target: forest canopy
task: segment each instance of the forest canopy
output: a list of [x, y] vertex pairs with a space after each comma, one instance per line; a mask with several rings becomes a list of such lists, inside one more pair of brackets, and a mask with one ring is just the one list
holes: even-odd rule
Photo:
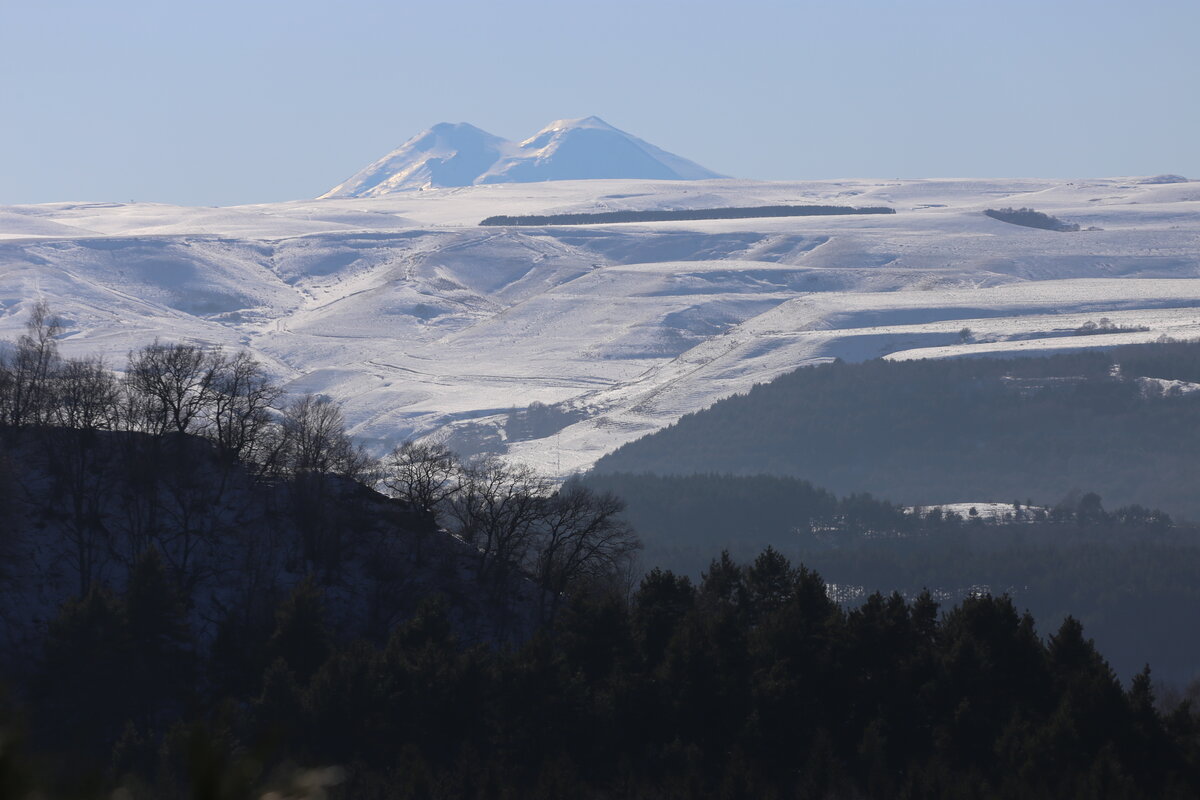
[[1094, 491], [1114, 507], [1139, 503], [1185, 518], [1200, 519], [1200, 498], [1193, 479], [1200, 471], [1200, 393], [1169, 382], [1200, 380], [1200, 342], [1166, 342], [1039, 357], [833, 363], [800, 369], [680, 419], [676, 424], [624, 446], [598, 460], [595, 473], [621, 472], [683, 475], [701, 473], [795, 476], [841, 495], [866, 493], [908, 505], [1033, 499], [1038, 505], [1053, 505], [1074, 490]]

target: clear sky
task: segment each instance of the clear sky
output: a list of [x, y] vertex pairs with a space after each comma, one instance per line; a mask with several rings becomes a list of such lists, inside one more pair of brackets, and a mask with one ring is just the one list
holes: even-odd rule
[[724, 174], [754, 178], [1009, 176], [1091, 177], [1169, 172], [1200, 176], [1200, 0], [826, 0], [822, 2], [562, 0], [421, 0], [0, 0], [0, 203], [131, 199], [220, 206], [316, 196], [434, 122], [467, 121], [508, 139], [526, 138], [552, 119], [596, 114], [611, 124]]

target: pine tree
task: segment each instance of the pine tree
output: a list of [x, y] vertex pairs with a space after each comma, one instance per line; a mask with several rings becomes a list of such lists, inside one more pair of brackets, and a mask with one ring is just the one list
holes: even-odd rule
[[136, 563], [129, 579], [123, 599], [126, 630], [127, 675], [130, 682], [129, 699], [141, 728], [155, 728], [165, 723], [183, 707], [194, 683], [194, 661], [186, 605], [156, 549], [150, 548]]
[[329, 656], [332, 649], [329, 630], [326, 625], [322, 592], [310, 577], [296, 585], [291, 594], [278, 610], [275, 629], [268, 643], [268, 661], [281, 660], [302, 685], [307, 683]]

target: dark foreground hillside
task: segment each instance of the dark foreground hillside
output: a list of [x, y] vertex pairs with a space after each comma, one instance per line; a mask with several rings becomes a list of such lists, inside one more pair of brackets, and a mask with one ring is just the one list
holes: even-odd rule
[[1154, 344], [1039, 358], [837, 363], [801, 369], [684, 418], [671, 427], [624, 446], [598, 461], [594, 471], [669, 474], [715, 473], [793, 475], [840, 494], [867, 493], [908, 504], [1027, 500], [1052, 506], [1075, 490], [1098, 492], [1111, 507], [1138, 503], [1164, 510], [1173, 516], [1200, 519], [1200, 395], [1169, 381], [1200, 382], [1200, 342]]
[[[930, 593], [866, 597], [851, 610], [836, 601], [840, 590], [772, 549], [740, 564], [726, 553], [710, 560], [698, 582], [659, 569], [634, 579], [628, 568], [640, 545], [616, 495], [575, 482], [558, 488], [528, 470], [487, 459], [464, 463], [439, 445], [406, 443], [377, 461], [351, 443], [336, 404], [314, 396], [285, 399], [250, 356], [156, 342], [132, 353], [120, 377], [96, 361], [58, 359], [53, 319], [39, 306], [25, 334], [0, 357], [0, 798], [596, 798], [1185, 798], [1200, 794], [1200, 717], [1178, 692], [1158, 694], [1149, 671], [1115, 673], [1073, 617], [1041, 628], [1010, 599], [980, 593], [941, 605]], [[954, 527], [943, 515], [910, 515], [866, 497], [837, 501], [810, 487], [812, 535], [846, 541]], [[1174, 533], [1167, 519], [1130, 508], [1110, 515], [1087, 495], [1058, 523]]]

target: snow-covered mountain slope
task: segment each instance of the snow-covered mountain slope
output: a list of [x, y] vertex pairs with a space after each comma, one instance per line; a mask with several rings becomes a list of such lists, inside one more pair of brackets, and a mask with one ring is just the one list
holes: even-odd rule
[[478, 184], [595, 179], [695, 180], [718, 178], [722, 176], [613, 127], [596, 116], [555, 121], [525, 141], [514, 144], [466, 123], [441, 123], [415, 137], [325, 194], [323, 198], [379, 197], [398, 191], [444, 187], [460, 187]]
[[[840, 181], [798, 183], [626, 180], [491, 184], [380, 196], [213, 209], [143, 204], [66, 203], [0, 208], [0, 337], [16, 336], [33, 302], [44, 297], [69, 321], [61, 346], [67, 354], [101, 353], [119, 367], [127, 352], [157, 336], [254, 349], [293, 390], [323, 392], [342, 400], [355, 432], [380, 449], [413, 434], [448, 436], [457, 447], [498, 449], [559, 475], [588, 465], [606, 451], [731, 394], [813, 361], [1074, 347], [1200, 335], [1200, 182], [1147, 183], [1138, 178], [1082, 181], [1018, 180]], [[781, 218], [547, 227], [477, 227], [490, 215], [808, 203], [893, 206], [895, 215]], [[982, 209], [1025, 205], [1095, 230], [1063, 233], [1019, 227], [986, 217]], [[505, 425], [509, 412], [536, 402], [553, 406], [533, 431]], [[1073, 330], [1101, 318], [1148, 330], [1074, 337]]]
[[633, 178], [671, 180], [700, 180], [723, 177], [718, 174], [613, 127], [596, 116], [581, 119], [555, 121], [519, 145], [515, 152], [501, 159], [475, 182], [480, 183], [494, 183], [592, 179]]
[[384, 195], [391, 192], [429, 187], [469, 186], [501, 159], [515, 149], [513, 144], [467, 123], [441, 123], [409, 140], [395, 150], [369, 165], [346, 181], [330, 190], [324, 197], [360, 197]]

